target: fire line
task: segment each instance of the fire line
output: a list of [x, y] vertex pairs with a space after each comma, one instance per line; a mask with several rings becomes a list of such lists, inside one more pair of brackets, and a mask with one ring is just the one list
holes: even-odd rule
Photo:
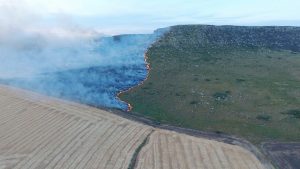
[[139, 83], [139, 84], [128, 89], [123, 91], [120, 91], [117, 95], [117, 99], [122, 102], [127, 104], [128, 107], [126, 111], [129, 112], [133, 109], [133, 107], [130, 103], [124, 102], [126, 101], [121, 100], [119, 96], [124, 93], [128, 92], [139, 86], [143, 85], [146, 80], [148, 79], [150, 70], [151, 70], [150, 63], [148, 61], [148, 57], [147, 55], [149, 48], [148, 49], [145, 53], [144, 55], [145, 65], [147, 70], [147, 74], [145, 79]]

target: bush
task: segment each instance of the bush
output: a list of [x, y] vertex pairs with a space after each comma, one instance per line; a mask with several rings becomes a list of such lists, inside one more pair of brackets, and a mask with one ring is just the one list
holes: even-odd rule
[[264, 115], [260, 115], [256, 116], [256, 119], [264, 121], [270, 121], [271, 120], [271, 116], [270, 115], [262, 114]]
[[225, 91], [227, 92], [215, 92], [217, 93], [213, 94], [213, 97], [217, 100], [223, 100], [227, 99], [230, 93], [230, 91]]
[[193, 105], [199, 103], [196, 101], [192, 101], [189, 103]]
[[244, 79], [236, 79], [236, 81], [239, 83], [247, 81]]
[[296, 118], [300, 119], [300, 110], [298, 109], [292, 109], [294, 110], [290, 110], [282, 114], [285, 114], [293, 116], [295, 118]]

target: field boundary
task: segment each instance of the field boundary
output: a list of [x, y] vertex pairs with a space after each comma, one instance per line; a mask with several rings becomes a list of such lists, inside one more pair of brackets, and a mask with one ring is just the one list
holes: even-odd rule
[[150, 126], [154, 128], [160, 129], [177, 132], [178, 133], [185, 134], [187, 135], [205, 139], [218, 141], [224, 143], [240, 146], [240, 147], [244, 148], [254, 154], [257, 158], [264, 166], [267, 169], [273, 169], [275, 168], [271, 159], [267, 157], [265, 153], [261, 150], [248, 141], [244, 139], [231, 135], [222, 133], [206, 132], [194, 129], [187, 128], [176, 126], [170, 124], [164, 123], [160, 123], [147, 117], [145, 117], [135, 112], [127, 112], [122, 110], [105, 108], [96, 106], [96, 108], [98, 108], [109, 112], [130, 120]]
[[[137, 113], [133, 112], [127, 112], [122, 110], [109, 108], [100, 107], [100, 106], [87, 105], [87, 106], [96, 108], [110, 113], [119, 117], [121, 117], [125, 119], [152, 127], [153, 127], [153, 130], [157, 129], [161, 129], [169, 131], [173, 131], [175, 132], [209, 140], [213, 140], [233, 145], [236, 145], [246, 149], [247, 150], [257, 157], [257, 158], [266, 169], [275, 169], [267, 157], [259, 151], [260, 150], [246, 140], [222, 133], [205, 132], [193, 129], [185, 128], [180, 127], [168, 124], [163, 124], [153, 120], [147, 117], [142, 116]], [[62, 103], [70, 104], [72, 105], [81, 104], [78, 102], [70, 101], [46, 96], [47, 97], [53, 99], [53, 101], [62, 101]], [[6, 86], [13, 89], [19, 89], [14, 92], [20, 92], [20, 90], [22, 95], [22, 91], [27, 92], [26, 90], [20, 89], [14, 87]], [[33, 92], [29, 92], [38, 95], [32, 99], [34, 100], [40, 97], [37, 96], [45, 96], [43, 95]], [[136, 157], [138, 157], [138, 153], [135, 153]], [[141, 149], [145, 146], [141, 146], [140, 150], [143, 150]]]
[[139, 153], [140, 153], [144, 146], [146, 146], [149, 141], [150, 137], [154, 131], [155, 130], [152, 130], [143, 141], [135, 151], [131, 159], [130, 163], [128, 167], [128, 169], [135, 169], [137, 165]]

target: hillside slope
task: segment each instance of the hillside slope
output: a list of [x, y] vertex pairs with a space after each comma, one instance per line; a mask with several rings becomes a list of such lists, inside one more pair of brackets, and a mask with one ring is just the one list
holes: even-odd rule
[[201, 130], [227, 133], [245, 138], [256, 144], [265, 141], [300, 141], [300, 32], [300, 28], [294, 27], [250, 27], [228, 26], [191, 25], [187, 26], [175, 26], [150, 48], [146, 54], [151, 67], [148, 79], [141, 85], [122, 95], [122, 99], [133, 105], [133, 111], [152, 118], [158, 121]]

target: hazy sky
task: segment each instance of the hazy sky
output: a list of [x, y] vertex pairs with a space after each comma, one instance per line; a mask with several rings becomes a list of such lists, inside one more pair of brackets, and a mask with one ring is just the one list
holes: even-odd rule
[[54, 27], [58, 25], [61, 27], [91, 29], [108, 34], [149, 32], [157, 28], [162, 27], [179, 24], [213, 24], [222, 25], [226, 24], [241, 25], [287, 25], [300, 26], [300, 0], [151, 0], [147, 1], [139, 0], [0, 0], [0, 26], [4, 24], [22, 24], [27, 25], [31, 29], [40, 29], [48, 27]]

